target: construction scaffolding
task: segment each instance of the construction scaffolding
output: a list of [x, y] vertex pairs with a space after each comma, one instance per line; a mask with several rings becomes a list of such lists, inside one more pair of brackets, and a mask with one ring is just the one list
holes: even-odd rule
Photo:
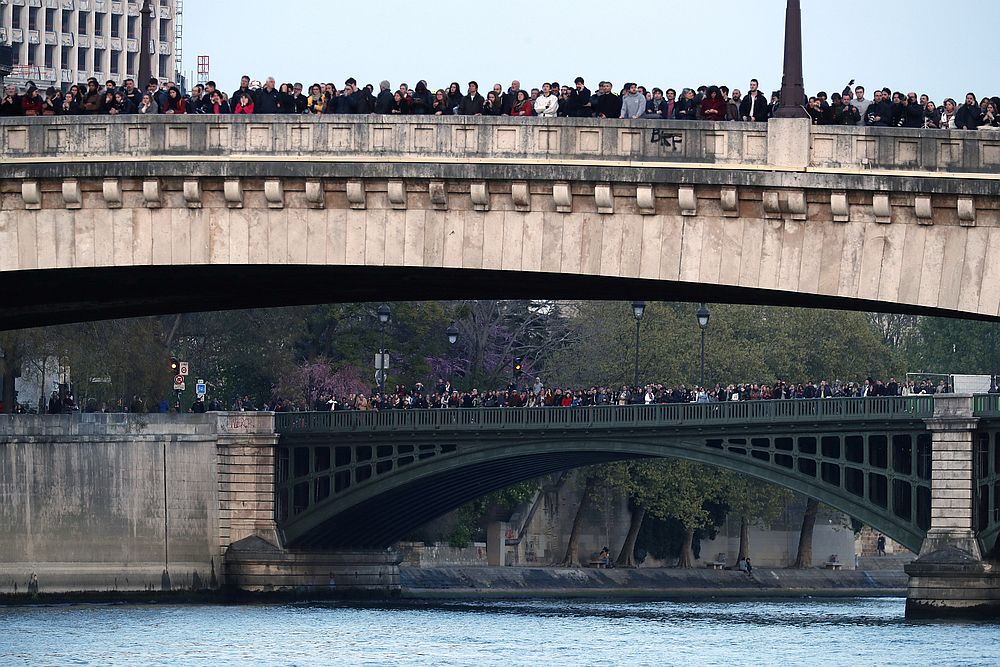
[[183, 0], [176, 0], [175, 5], [175, 46], [174, 50], [175, 56], [175, 80], [179, 82], [183, 79], [183, 4]]

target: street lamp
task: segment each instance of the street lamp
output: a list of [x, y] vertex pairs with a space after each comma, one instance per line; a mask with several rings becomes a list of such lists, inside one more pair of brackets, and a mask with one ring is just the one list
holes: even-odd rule
[[701, 304], [697, 314], [697, 319], [701, 332], [701, 345], [700, 364], [701, 370], [700, 385], [703, 390], [705, 381], [705, 334], [710, 318], [710, 312], [704, 304]]
[[378, 307], [377, 313], [380, 325], [379, 375], [378, 381], [379, 393], [379, 408], [384, 410], [385, 364], [385, 325], [391, 320], [391, 311], [387, 304], [384, 303]]
[[457, 341], [459, 333], [458, 328], [453, 320], [450, 325], [446, 330], [447, 337], [450, 344], [454, 345]]
[[636, 323], [635, 346], [635, 360], [634, 387], [638, 388], [639, 384], [639, 356], [640, 334], [640, 326], [646, 306], [645, 301], [634, 301], [632, 305], [633, 313]]

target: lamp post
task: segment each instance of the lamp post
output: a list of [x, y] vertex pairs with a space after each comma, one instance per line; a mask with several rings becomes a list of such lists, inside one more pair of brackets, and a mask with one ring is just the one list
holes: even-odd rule
[[805, 95], [803, 72], [801, 10], [800, 0], [788, 0], [786, 11], [786, 21], [784, 45], [784, 71], [781, 92], [780, 106], [775, 115], [778, 118], [809, 118], [803, 106]]
[[700, 385], [703, 390], [705, 386], [705, 337], [706, 331], [710, 318], [710, 312], [704, 304], [701, 304], [697, 314], [697, 320], [701, 330], [700, 377]]
[[633, 313], [636, 322], [635, 345], [634, 387], [639, 388], [639, 357], [640, 335], [640, 327], [646, 306], [645, 301], [634, 301], [632, 305]]
[[378, 383], [379, 389], [379, 405], [380, 409], [384, 409], [385, 366], [385, 325], [391, 320], [391, 312], [389, 306], [384, 303], [378, 307], [377, 311], [380, 327], [379, 373]]
[[152, 40], [152, 23], [153, 9], [150, 0], [144, 0], [141, 12], [141, 24], [139, 44], [137, 82], [140, 92], [145, 93], [152, 76], [152, 58], [150, 45]]
[[457, 341], [459, 335], [459, 331], [454, 321], [452, 321], [450, 325], [446, 330], [446, 334], [450, 345], [454, 345]]

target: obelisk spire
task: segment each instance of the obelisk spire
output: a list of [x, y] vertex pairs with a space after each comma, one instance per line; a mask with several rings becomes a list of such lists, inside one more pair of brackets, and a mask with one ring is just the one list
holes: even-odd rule
[[800, 0], [788, 0], [787, 4], [784, 49], [784, 71], [781, 92], [781, 102], [775, 117], [784, 118], [804, 118], [809, 116], [803, 106], [805, 94], [803, 75], [801, 12]]

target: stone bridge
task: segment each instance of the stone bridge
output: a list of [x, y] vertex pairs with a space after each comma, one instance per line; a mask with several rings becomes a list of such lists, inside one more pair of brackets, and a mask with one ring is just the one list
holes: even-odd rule
[[141, 314], [338, 301], [473, 298], [631, 298], [760, 303], [940, 314], [996, 320], [1000, 309], [1000, 133], [818, 127], [793, 119], [765, 124], [460, 117], [145, 117], [0, 118], [0, 274], [4, 282], [0, 328]]
[[733, 470], [806, 494], [867, 523], [922, 555], [910, 568], [912, 611], [1000, 612], [1000, 575], [995, 571], [1000, 531], [1000, 396], [939, 396], [927, 397], [608, 407], [265, 414], [12, 416], [0, 423], [0, 594], [37, 572], [43, 590], [123, 590], [209, 586], [211, 581], [257, 590], [328, 587], [334, 573], [341, 589], [390, 590], [399, 573], [384, 547], [419, 525], [488, 492], [549, 473], [596, 463], [638, 458], [680, 458]]

